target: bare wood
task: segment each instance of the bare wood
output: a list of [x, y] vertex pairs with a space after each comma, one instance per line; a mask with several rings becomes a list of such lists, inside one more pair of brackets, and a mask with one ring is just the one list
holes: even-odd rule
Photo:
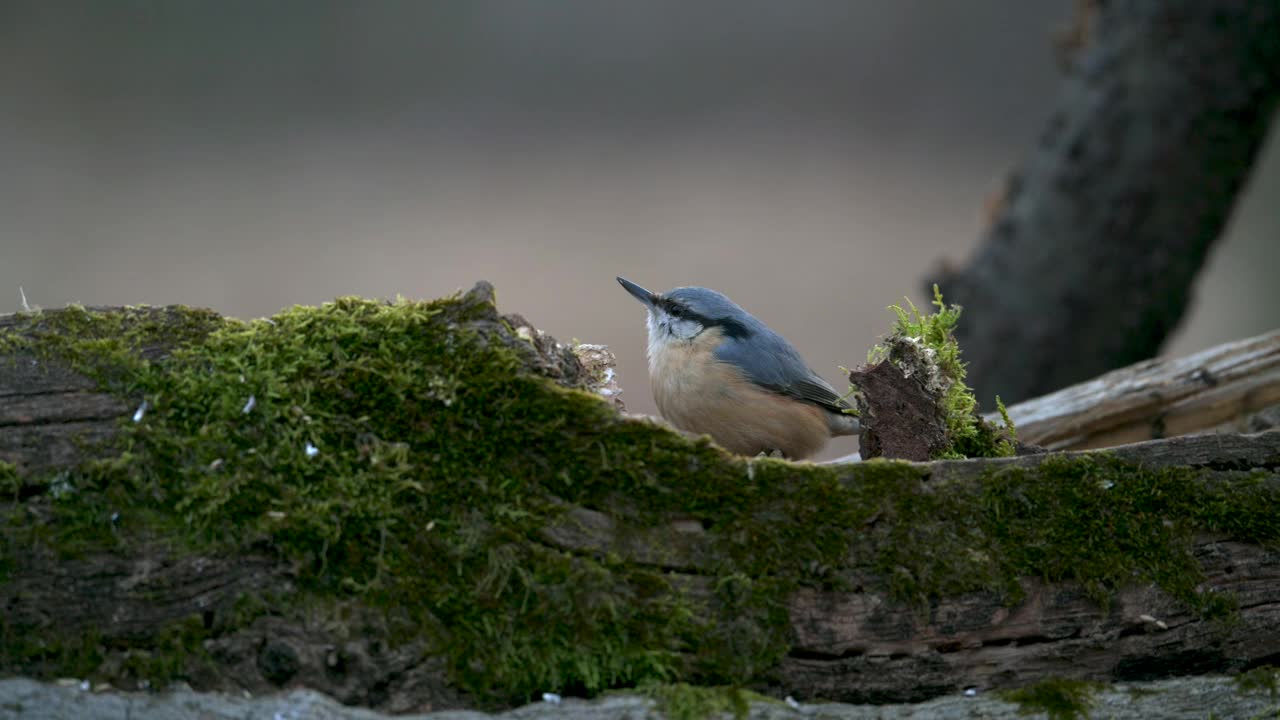
[[1106, 447], [1155, 438], [1176, 436], [1222, 428], [1242, 430], [1241, 423], [1251, 414], [1280, 403], [1280, 330], [1246, 339], [1230, 342], [1185, 357], [1146, 361], [1008, 408], [1010, 415], [1017, 427], [1019, 439], [1051, 449], [1076, 449]]

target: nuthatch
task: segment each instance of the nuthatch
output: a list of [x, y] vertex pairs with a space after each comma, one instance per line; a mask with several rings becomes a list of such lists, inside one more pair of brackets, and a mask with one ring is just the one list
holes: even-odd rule
[[777, 450], [789, 459], [802, 459], [818, 453], [831, 437], [858, 433], [859, 419], [843, 412], [850, 407], [825, 380], [811, 370], [790, 343], [721, 293], [702, 287], [682, 287], [657, 295], [619, 276], [616, 280], [648, 309], [648, 363], [654, 398], [663, 417], [679, 429], [711, 436], [718, 444], [735, 453], [750, 455]]

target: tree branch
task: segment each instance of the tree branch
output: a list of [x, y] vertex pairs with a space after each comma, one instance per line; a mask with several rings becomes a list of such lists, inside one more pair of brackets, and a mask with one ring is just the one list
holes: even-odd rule
[[[1021, 440], [1053, 449], [1074, 449], [1108, 447], [1141, 440], [1182, 435], [1225, 428], [1240, 431], [1250, 430], [1244, 423], [1250, 415], [1280, 403], [1280, 330], [1254, 337], [1230, 342], [1182, 358], [1146, 361], [1008, 408]], [[991, 415], [987, 418], [994, 422], [999, 416]]]

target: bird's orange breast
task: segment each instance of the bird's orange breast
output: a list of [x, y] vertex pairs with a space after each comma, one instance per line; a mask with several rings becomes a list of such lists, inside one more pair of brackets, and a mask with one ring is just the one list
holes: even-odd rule
[[663, 418], [682, 430], [710, 435], [718, 444], [735, 453], [752, 456], [764, 451], [779, 450], [788, 458], [802, 459], [817, 453], [828, 441], [830, 434], [826, 411], [817, 406], [762, 389], [747, 379], [737, 367], [715, 359], [714, 352], [722, 340], [719, 329], [705, 330], [691, 342], [668, 343], [650, 356], [650, 374], [655, 400]]

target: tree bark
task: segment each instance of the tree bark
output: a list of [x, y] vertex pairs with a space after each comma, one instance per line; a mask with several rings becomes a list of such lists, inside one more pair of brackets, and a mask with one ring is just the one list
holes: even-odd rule
[[1193, 283], [1215, 239], [1221, 234], [1267, 134], [1280, 88], [1280, 3], [1273, 0], [1132, 0], [1099, 4], [1090, 22], [1090, 39], [1077, 54], [1054, 111], [1030, 155], [1010, 181], [992, 227], [966, 267], [936, 279], [948, 301], [963, 305], [965, 313], [956, 334], [969, 363], [968, 380], [987, 410], [997, 395], [1010, 404], [1155, 356], [1190, 304]]
[[[891, 598], [875, 581], [887, 571], [851, 557], [841, 567], [814, 570], [816, 576], [848, 579], [848, 584], [816, 582], [795, 587], [781, 602], [789, 648], [774, 667], [755, 676], [752, 685], [774, 694], [857, 702], [917, 701], [975, 687], [987, 690], [1016, 687], [1050, 677], [1121, 681], [1232, 671], [1276, 661], [1280, 631], [1280, 551], [1221, 533], [1200, 533], [1189, 541], [1205, 587], [1233, 593], [1240, 605], [1231, 623], [1206, 619], [1166, 592], [1147, 584], [1122, 587], [1105, 608], [1075, 583], [1022, 578], [1022, 599], [1012, 604], [997, 591], [934, 595], [923, 607]], [[55, 649], [41, 646], [43, 633], [53, 628], [85, 637], [96, 674], [146, 662], [184, 638], [173, 629], [189, 622], [202, 640], [189, 653], [184, 675], [195, 688], [262, 694], [289, 687], [311, 687], [345, 702], [395, 712], [468, 706], [474, 701], [452, 686], [446, 664], [421, 637], [405, 637], [399, 619], [349, 598], [342, 622], [310, 610], [297, 593], [297, 568], [266, 547], [251, 546], [231, 557], [183, 549], [161, 535], [119, 533], [66, 554], [53, 551], [40, 535], [0, 535], [0, 641], [0, 671], [40, 676]], [[0, 458], [18, 467], [20, 482], [0, 499], [0, 518], [42, 516], [56, 500], [56, 475], [81, 463], [89, 449], [76, 434], [108, 439], [139, 408], [51, 361], [20, 352], [0, 357]], [[613, 508], [569, 506], [537, 535], [521, 539], [574, 557], [615, 558], [629, 566], [658, 571], [693, 602], [719, 618], [717, 589], [737, 540], [724, 536], [707, 517], [645, 517], [629, 510], [625, 499]], [[1137, 467], [1192, 469], [1206, 487], [1217, 487], [1254, 477], [1269, 493], [1280, 489], [1280, 431], [1166, 439], [1116, 448], [1112, 455]], [[1053, 453], [1015, 458], [910, 464], [911, 495], [955, 496], [980, 488], [992, 474], [1021, 467], [1030, 487], [1045, 464], [1092, 456], [1080, 453]], [[581, 386], [583, 368], [549, 338], [532, 331], [528, 363], [545, 365], [563, 384]], [[859, 463], [836, 469], [838, 483], [851, 486], [871, 481], [881, 464]], [[715, 629], [733, 638], [759, 635], [762, 618], [744, 614]], [[866, 543], [886, 541], [879, 531], [912, 522], [892, 516], [875, 515], [860, 532]], [[247, 610], [239, 605], [248, 589], [256, 598], [280, 598], [279, 605]], [[767, 517], [788, 507], [767, 498], [758, 511]], [[786, 469], [798, 483], [806, 469]]]

